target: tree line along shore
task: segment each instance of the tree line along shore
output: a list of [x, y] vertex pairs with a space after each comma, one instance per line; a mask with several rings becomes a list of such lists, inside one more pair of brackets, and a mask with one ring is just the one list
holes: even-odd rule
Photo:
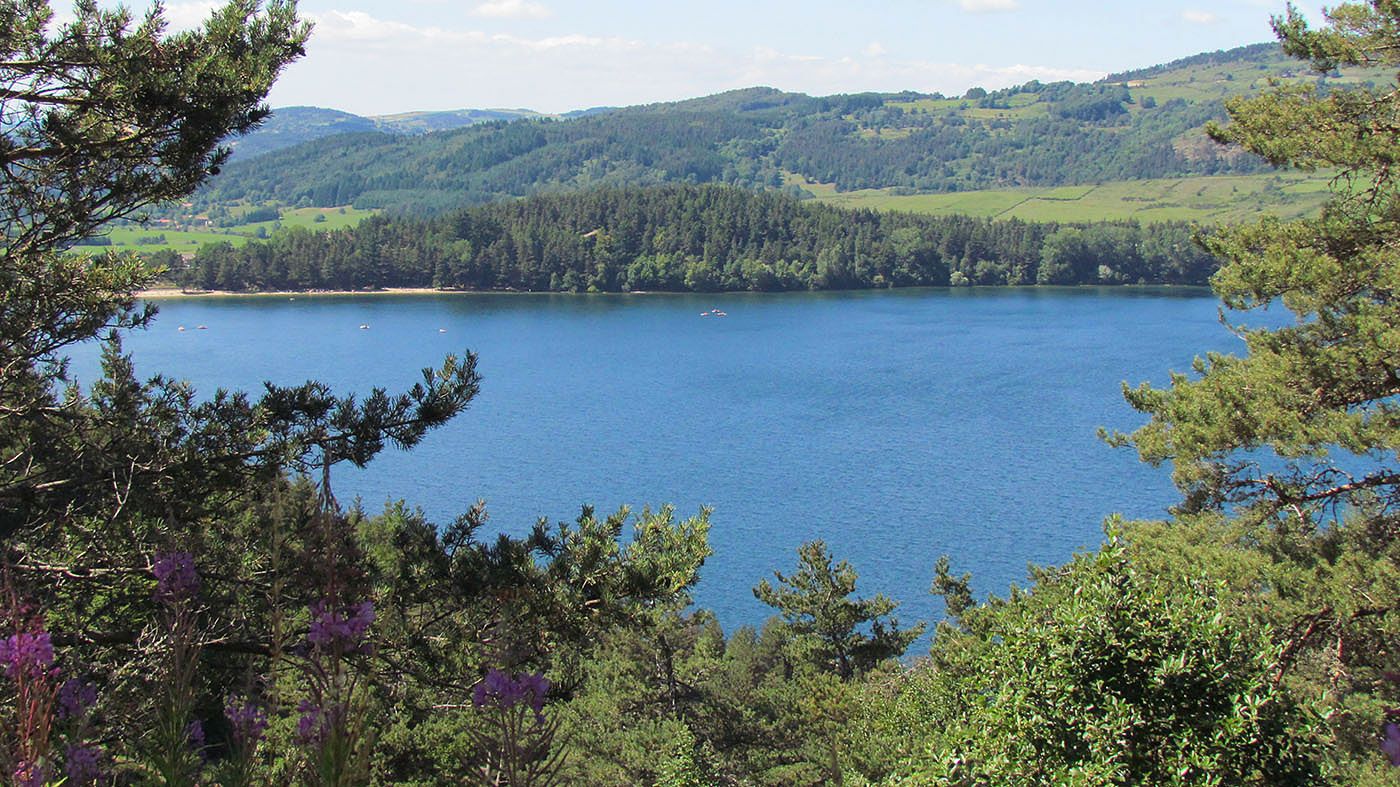
[[205, 245], [188, 261], [168, 252], [148, 258], [166, 267], [173, 282], [186, 289], [229, 291], [355, 291], [412, 288], [570, 292], [691, 291], [769, 291], [977, 285], [1168, 284], [1205, 285], [1218, 264], [1196, 241], [1199, 229], [1185, 222], [1062, 224], [850, 210], [805, 202], [776, 192], [754, 192], [726, 186], [672, 186], [607, 189], [478, 206], [431, 219], [375, 216], [352, 228], [329, 231], [290, 228], [266, 241]]

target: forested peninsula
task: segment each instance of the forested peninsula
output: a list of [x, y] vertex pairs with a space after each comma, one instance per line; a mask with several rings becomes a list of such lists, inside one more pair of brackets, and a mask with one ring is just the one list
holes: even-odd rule
[[286, 230], [263, 242], [205, 245], [188, 263], [169, 254], [163, 259], [183, 288], [234, 291], [366, 290], [405, 287], [433, 287], [442, 289], [591, 292], [666, 291], [768, 291], [964, 285], [1205, 284], [1217, 263], [1193, 239], [1197, 230], [1183, 222], [1142, 225], [1132, 222], [1073, 225], [838, 209], [781, 194], [710, 185], [672, 185], [659, 187], [603, 189], [478, 206], [428, 220], [376, 216], [354, 228], [334, 231]]

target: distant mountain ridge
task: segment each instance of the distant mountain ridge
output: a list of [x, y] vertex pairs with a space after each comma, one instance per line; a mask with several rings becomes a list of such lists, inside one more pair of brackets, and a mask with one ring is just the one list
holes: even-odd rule
[[274, 109], [269, 118], [257, 129], [231, 141], [230, 146], [241, 161], [314, 140], [342, 134], [376, 132], [409, 135], [451, 130], [479, 123], [544, 116], [530, 109], [469, 109], [438, 111], [421, 111], [375, 116], [362, 116], [338, 110], [307, 106], [293, 106]]
[[1052, 187], [1134, 179], [1259, 172], [1267, 168], [1261, 160], [1211, 143], [1202, 130], [1206, 122], [1224, 119], [1224, 99], [1257, 91], [1274, 79], [1334, 81], [1378, 76], [1301, 75], [1275, 44], [1262, 44], [1186, 57], [1168, 64], [1118, 73], [1096, 83], [1036, 82], [991, 92], [978, 88], [956, 97], [911, 92], [813, 96], [760, 86], [674, 102], [548, 117], [523, 110], [471, 110], [364, 118], [328, 110], [279, 110], [267, 127], [244, 139], [245, 145], [265, 134], [289, 143], [298, 132], [315, 138], [259, 156], [239, 155], [198, 197], [204, 205], [271, 202], [302, 206], [353, 205], [407, 212], [434, 212], [466, 205], [590, 187], [714, 182], [804, 195], [807, 186], [838, 190], [888, 189], [897, 194], [954, 192], [1015, 187]]

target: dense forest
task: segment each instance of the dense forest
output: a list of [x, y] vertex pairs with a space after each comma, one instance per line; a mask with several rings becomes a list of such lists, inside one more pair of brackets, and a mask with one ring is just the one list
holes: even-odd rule
[[204, 245], [188, 263], [170, 254], [158, 258], [174, 269], [181, 285], [194, 289], [249, 290], [368, 289], [402, 287], [538, 291], [762, 291], [982, 284], [1205, 284], [1215, 267], [1215, 259], [1193, 241], [1194, 229], [1183, 223], [1105, 223], [1077, 226], [845, 210], [800, 201], [783, 195], [719, 186], [665, 186], [646, 189], [602, 189], [479, 206], [426, 221], [376, 217], [352, 229], [329, 232], [287, 229], [265, 242]]
[[[826, 785], [1393, 785], [1400, 771], [1400, 257], [1395, 84], [1328, 92], [1284, 88], [1230, 104], [1230, 120], [1209, 134], [1280, 164], [1340, 170], [1339, 189], [1320, 216], [1223, 228], [1203, 240], [1221, 264], [1209, 280], [1232, 322], [1272, 307], [1293, 319], [1235, 328], [1244, 352], [1206, 355], [1164, 384], [1124, 390], [1145, 424], [1105, 439], [1171, 471], [1181, 499], [1163, 521], [1105, 520], [1103, 544], [1030, 572], [1025, 586], [979, 601], [956, 556], [929, 557], [931, 588], [947, 608], [925, 653], [906, 653], [926, 626], [896, 620], [897, 602], [858, 586], [857, 570], [814, 540], [751, 590], [775, 614], [763, 626], [726, 630], [688, 594], [709, 554], [707, 510], [684, 516], [665, 506], [542, 522], [524, 537], [492, 536], [483, 504], [433, 523], [404, 501], [373, 512], [336, 500], [340, 470], [369, 464], [390, 445], [407, 450], [467, 410], [484, 387], [473, 352], [448, 357], [402, 393], [337, 394], [322, 382], [202, 395], [168, 377], [138, 380], [120, 337], [150, 325], [155, 310], [137, 297], [156, 274], [130, 254], [70, 254], [73, 245], [150, 206], [185, 196], [227, 160], [218, 144], [265, 118], [264, 96], [310, 35], [292, 3], [233, 0], [192, 31], [168, 35], [159, 7], [144, 18], [82, 2], [62, 24], [40, 0], [0, 0], [6, 110], [39, 122], [0, 124], [0, 508], [0, 780], [16, 787], [100, 785], [660, 785], [670, 787]], [[978, 231], [1032, 255], [1137, 230], [1129, 225], [1085, 228], [844, 214], [708, 186], [554, 196], [455, 213], [422, 225], [379, 220], [368, 231], [459, 245], [463, 256], [540, 237], [547, 221], [569, 226], [556, 240], [739, 260], [704, 248], [707, 220], [731, 222], [717, 237], [763, 252], [764, 233], [811, 225], [852, 244], [818, 249], [838, 271], [858, 269], [868, 243], [899, 249]], [[1341, 4], [1319, 29], [1291, 10], [1275, 24], [1287, 51], [1322, 71], [1364, 63], [1400, 68], [1400, 3], [1372, 0]], [[68, 352], [100, 340], [103, 374], [85, 389], [68, 374]], [[316, 248], [371, 236], [299, 234]], [[995, 521], [986, 525], [1021, 534], [1044, 523]], [[403, 245], [401, 261], [431, 252]]]
[[1041, 186], [1182, 175], [1257, 172], [1264, 167], [1258, 159], [1220, 148], [1189, 143], [1207, 121], [1225, 118], [1221, 97], [1194, 102], [1182, 98], [1138, 103], [1123, 84], [1034, 83], [954, 101], [910, 94], [864, 94], [815, 97], [758, 87], [687, 101], [630, 108], [566, 119], [522, 119], [412, 137], [379, 133], [343, 134], [233, 163], [195, 198], [202, 205], [271, 201], [296, 206], [354, 205], [417, 212], [597, 185], [651, 185], [668, 182], [721, 183], [752, 188], [782, 188], [788, 172], [844, 190], [888, 187], [935, 192], [1018, 186]]

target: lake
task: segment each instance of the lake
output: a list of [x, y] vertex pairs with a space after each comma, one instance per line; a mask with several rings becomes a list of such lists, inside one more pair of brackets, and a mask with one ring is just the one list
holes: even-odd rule
[[[1154, 469], [1096, 439], [1097, 426], [1130, 429], [1142, 422], [1120, 397], [1121, 382], [1162, 381], [1208, 349], [1239, 352], [1244, 345], [1217, 322], [1217, 302], [1205, 291], [1150, 288], [980, 289], [842, 293], [594, 296], [485, 294], [164, 299], [154, 326], [127, 339], [139, 372], [187, 378], [206, 395], [218, 387], [258, 390], [263, 379], [286, 385], [320, 378], [341, 392], [404, 388], [445, 354], [469, 348], [480, 355], [483, 390], [469, 410], [411, 452], [388, 450], [366, 470], [338, 469], [333, 480], [342, 502], [359, 496], [368, 510], [402, 497], [442, 524], [483, 498], [495, 529], [521, 534], [538, 518], [572, 519], [584, 502], [600, 510], [674, 503], [682, 516], [712, 505], [711, 557], [695, 595], [729, 627], [761, 621], [769, 612], [749, 591], [762, 578], [794, 566], [797, 545], [819, 537], [858, 570], [861, 594], [885, 593], [903, 602], [901, 620], [937, 618], [942, 604], [928, 594], [934, 560], [949, 553], [956, 571], [971, 570], [979, 592], [1002, 592], [1025, 577], [1027, 563], [1059, 562], [1100, 541], [1104, 516], [1158, 517], [1176, 498], [1166, 468]], [[90, 379], [93, 359], [84, 355], [74, 369]]]

